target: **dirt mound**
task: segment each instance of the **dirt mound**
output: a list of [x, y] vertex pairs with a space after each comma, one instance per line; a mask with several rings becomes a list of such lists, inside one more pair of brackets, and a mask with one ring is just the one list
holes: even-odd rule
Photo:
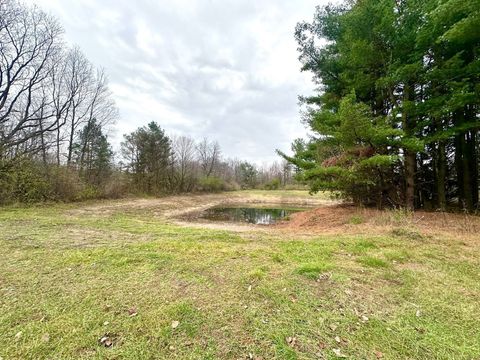
[[407, 212], [400, 210], [385, 210], [381, 211], [376, 209], [360, 208], [350, 205], [335, 204], [330, 206], [324, 206], [308, 211], [292, 214], [290, 220], [278, 224], [276, 228], [291, 232], [291, 231], [327, 233], [347, 233], [351, 232], [360, 233], [382, 233], [399, 228], [414, 230], [426, 234], [434, 234], [445, 233], [454, 234], [480, 239], [480, 217], [476, 216], [456, 213], [430, 212], [425, 211]]
[[279, 228], [297, 229], [326, 230], [337, 229], [350, 223], [351, 220], [355, 215], [358, 209], [352, 206], [340, 205], [334, 205], [330, 206], [323, 206], [312, 210], [296, 213], [291, 215], [291, 219], [289, 221], [278, 224]]

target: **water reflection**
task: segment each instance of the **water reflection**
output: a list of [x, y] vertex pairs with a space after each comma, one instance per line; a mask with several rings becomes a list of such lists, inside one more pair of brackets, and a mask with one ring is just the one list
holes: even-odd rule
[[277, 221], [285, 218], [295, 212], [302, 211], [302, 209], [269, 208], [259, 208], [245, 207], [241, 208], [225, 207], [215, 207], [206, 210], [200, 217], [206, 219], [216, 221], [225, 221], [244, 222], [254, 224], [268, 225], [276, 223]]

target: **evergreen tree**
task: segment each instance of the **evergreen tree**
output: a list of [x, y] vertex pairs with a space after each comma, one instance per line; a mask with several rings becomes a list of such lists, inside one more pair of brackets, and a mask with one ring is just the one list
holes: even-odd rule
[[134, 182], [140, 190], [149, 193], [160, 193], [170, 190], [171, 184], [171, 178], [170, 173], [172, 158], [171, 142], [157, 123], [152, 122], [145, 126], [140, 128], [128, 135], [124, 135], [124, 141], [121, 145], [122, 149], [122, 153], [127, 162], [127, 169], [133, 177]]
[[78, 133], [78, 143], [74, 143], [74, 147], [76, 158], [76, 163], [79, 168], [80, 174], [89, 183], [93, 185], [99, 186], [107, 179], [111, 172], [113, 152], [106, 136], [104, 134], [101, 126], [94, 118]]
[[310, 183], [312, 190], [334, 190], [358, 203], [394, 206], [446, 208], [448, 203], [457, 202], [463, 209], [472, 210], [478, 206], [479, 180], [479, 146], [477, 140], [480, 126], [478, 110], [480, 88], [478, 84], [480, 69], [478, 50], [480, 39], [480, 0], [359, 0], [348, 1], [341, 5], [318, 8], [313, 23], [298, 23], [295, 35], [298, 42], [303, 71], [311, 71], [319, 88], [319, 94], [302, 100], [307, 106], [305, 121], [316, 135], [309, 141], [296, 141], [293, 146], [294, 156], [282, 155], [300, 170], [300, 178]]

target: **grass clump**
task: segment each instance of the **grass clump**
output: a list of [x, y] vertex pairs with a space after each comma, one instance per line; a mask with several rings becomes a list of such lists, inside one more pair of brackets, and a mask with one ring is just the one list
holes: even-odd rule
[[358, 215], [355, 215], [349, 218], [348, 223], [354, 225], [358, 225], [364, 223], [364, 220], [362, 216]]
[[396, 237], [404, 238], [410, 240], [423, 240], [423, 235], [418, 231], [414, 229], [403, 227], [399, 227], [392, 230], [391, 231], [391, 235], [395, 236]]
[[296, 269], [296, 273], [301, 275], [309, 279], [317, 279], [320, 275], [333, 269], [333, 265], [330, 263], [318, 263], [314, 264], [306, 264], [302, 265]]
[[377, 257], [369, 256], [364, 256], [358, 259], [358, 261], [362, 264], [369, 267], [376, 268], [387, 268], [391, 265], [390, 264], [384, 260]]

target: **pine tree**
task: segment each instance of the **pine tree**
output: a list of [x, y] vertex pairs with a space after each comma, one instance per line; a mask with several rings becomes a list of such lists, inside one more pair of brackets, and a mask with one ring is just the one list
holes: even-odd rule
[[298, 42], [303, 71], [311, 71], [319, 88], [318, 95], [302, 99], [307, 106], [305, 121], [316, 136], [309, 141], [296, 141], [293, 146], [294, 156], [282, 155], [300, 170], [300, 177], [311, 185], [312, 191], [333, 190], [358, 203], [382, 206], [429, 207], [446, 208], [449, 203], [457, 202], [461, 207], [471, 211], [478, 206], [479, 180], [479, 78], [480, 0], [399, 0], [363, 0], [318, 8], [313, 23], [298, 23], [295, 35]]

